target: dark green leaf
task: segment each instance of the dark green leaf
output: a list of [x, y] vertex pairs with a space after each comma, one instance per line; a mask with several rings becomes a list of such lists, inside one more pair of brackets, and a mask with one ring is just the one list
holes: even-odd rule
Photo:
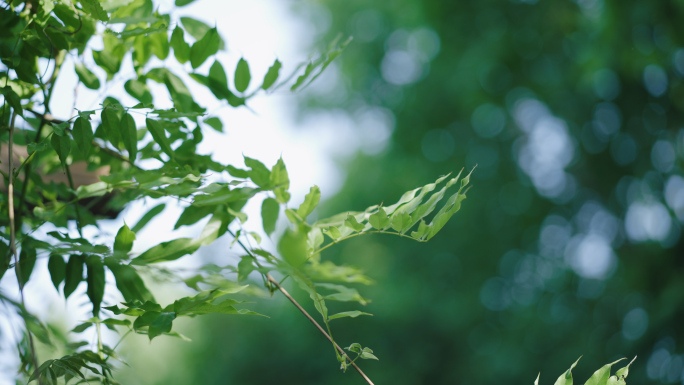
[[173, 32], [171, 37], [170, 44], [174, 51], [174, 55], [179, 63], [186, 63], [190, 58], [190, 54], [191, 48], [189, 44], [185, 41], [184, 36], [184, 31], [180, 26], [176, 26]]
[[114, 276], [116, 283], [116, 285], [126, 301], [130, 302], [136, 300], [145, 302], [146, 301], [154, 301], [154, 299], [135, 269], [131, 266], [119, 264], [119, 262], [113, 259], [109, 258], [105, 259], [105, 263]]
[[223, 132], [223, 125], [221, 121], [218, 117], [211, 117], [203, 120], [203, 122], [211, 127], [215, 130], [219, 132]]
[[73, 127], [72, 134], [76, 143], [77, 147], [82, 155], [87, 159], [89, 153], [92, 147], [92, 143], [94, 135], [90, 122], [82, 117], [80, 117], [75, 120]]
[[196, 69], [210, 57], [218, 52], [221, 40], [216, 27], [214, 27], [206, 32], [202, 38], [193, 44], [190, 50], [190, 60], [192, 68]]
[[276, 223], [279, 215], [280, 207], [279, 203], [274, 199], [272, 198], [268, 198], [263, 201], [261, 210], [261, 214], [262, 218], [263, 228], [267, 235], [271, 235], [275, 229]]
[[64, 169], [67, 166], [66, 161], [68, 156], [70, 152], [71, 143], [71, 139], [67, 136], [61, 136], [53, 134], [51, 138], [51, 146], [56, 152]]
[[270, 187], [270, 171], [264, 164], [259, 161], [255, 159], [244, 156], [245, 165], [251, 169], [248, 173], [249, 178], [258, 186], [267, 189]]
[[201, 244], [196, 240], [192, 238], [180, 238], [168, 242], [164, 242], [149, 249], [139, 256], [133, 259], [131, 263], [135, 265], [142, 265], [152, 263], [175, 260], [184, 256], [195, 252]]
[[81, 255], [71, 255], [67, 263], [66, 268], [64, 291], [65, 298], [68, 298], [78, 286], [83, 279], [83, 274], [85, 259], [85, 257]]
[[102, 124], [106, 134], [108, 140], [116, 147], [121, 139], [121, 135], [119, 134], [121, 123], [118, 115], [116, 110], [112, 108], [105, 108], [102, 112], [101, 116], [102, 120]]
[[196, 0], [176, 0], [175, 3], [176, 6], [179, 7], [185, 6], [189, 4], [190, 4]]
[[93, 306], [93, 315], [97, 317], [99, 313], [104, 294], [105, 286], [105, 274], [104, 265], [99, 257], [95, 256], [91, 256], [86, 259], [87, 273], [87, 282], [88, 286], [87, 290], [87, 294]]
[[191, 225], [197, 222], [207, 216], [213, 213], [215, 209], [214, 206], [196, 206], [192, 205], [187, 207], [186, 207], [174, 226], [174, 230], [182, 226], [187, 225]]
[[268, 70], [264, 78], [261, 88], [265, 90], [269, 89], [277, 80], [279, 76], [279, 71], [281, 68], [281, 62], [276, 59], [274, 63]]
[[10, 86], [6, 86], [2, 88], [2, 94], [4, 95], [7, 102], [20, 116], [23, 116], [23, 111], [21, 105], [21, 99], [14, 91]]
[[21, 286], [24, 286], [29, 280], [33, 270], [36, 261], [37, 255], [35, 248], [31, 244], [30, 242], [23, 242], [21, 250], [19, 257], [19, 266], [15, 268], [17, 276], [21, 283]]
[[235, 72], [235, 89], [239, 92], [244, 92], [248, 88], [251, 78], [249, 67], [248, 63], [242, 57], [238, 63]]
[[135, 161], [137, 154], [137, 131], [135, 122], [132, 116], [128, 112], [122, 116], [119, 128], [124, 145], [128, 153], [129, 160]]
[[[197, 40], [199, 40], [206, 35], [206, 33], [212, 28], [204, 23], [195, 19], [188, 17], [181, 17], [180, 19], [185, 29], [191, 36]], [[225, 44], [223, 40], [219, 37], [220, 41], [219, 45], [219, 49], [221, 50], [225, 49]]]
[[145, 225], [157, 215], [163, 211], [166, 205], [163, 203], [154, 207], [147, 212], [136, 224], [131, 231], [135, 233], [139, 232]]
[[54, 287], [59, 291], [59, 285], [64, 281], [66, 272], [66, 264], [62, 256], [57, 254], [51, 254], [48, 261], [48, 267]]
[[99, 78], [84, 65], [78, 62], [75, 66], [75, 71], [78, 76], [79, 80], [89, 89], [98, 90], [101, 84], [100, 83]]
[[157, 120], [146, 118], [146, 125], [153, 138], [160, 146], [162, 150], [173, 160], [175, 156], [174, 153], [170, 146], [169, 140], [166, 136], [165, 131], [161, 125]]
[[297, 210], [297, 214], [304, 220], [316, 208], [319, 203], [321, 195], [319, 187], [315, 185], [310, 188], [310, 192], [306, 195], [304, 201]]
[[150, 104], [153, 102], [153, 98], [149, 88], [147, 84], [144, 80], [140, 79], [130, 79], [123, 84], [126, 92], [143, 104]]

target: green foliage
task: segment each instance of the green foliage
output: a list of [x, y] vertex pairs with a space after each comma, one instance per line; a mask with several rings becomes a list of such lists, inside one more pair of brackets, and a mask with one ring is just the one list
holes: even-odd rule
[[[446, 193], [460, 178], [449, 179], [436, 194], [431, 192], [447, 178], [406, 193], [397, 204], [386, 207], [375, 205], [362, 212], [347, 212], [311, 223], [307, 222], [321, 200], [321, 189], [314, 185], [299, 206], [290, 208], [290, 179], [283, 158], [270, 168], [255, 158], [244, 157], [245, 168], [216, 162], [209, 156], [197, 155], [197, 147], [203, 139], [203, 126], [222, 132], [221, 119], [205, 116], [206, 109], [194, 98], [185, 82], [168, 67], [151, 67], [149, 59], [176, 60], [194, 81], [232, 108], [244, 106], [260, 91], [272, 92], [286, 84], [292, 91], [303, 88], [317, 78], [351, 41], [336, 39], [316, 59], [300, 65], [280, 83], [282, 63], [276, 59], [264, 75], [260, 86], [247, 95], [253, 75], [246, 58], [237, 60], [232, 87], [222, 63], [215, 59], [206, 74], [194, 72], [226, 46], [218, 29], [185, 16], [170, 30], [172, 16], [158, 13], [150, 0], [105, 3], [89, 0], [74, 6], [49, 2], [31, 3], [39, 16], [23, 11], [30, 3], [15, 2], [8, 5], [0, 50], [3, 63], [9, 70], [1, 74], [4, 81], [2, 130], [13, 134], [1, 136], [3, 143], [12, 138], [12, 146], [27, 146], [30, 157], [4, 177], [14, 188], [14, 204], [0, 206], [3, 233], [0, 242], [3, 270], [14, 267], [20, 288], [29, 282], [39, 257], [45, 256], [53, 286], [69, 299], [84, 282], [93, 317], [72, 329], [73, 334], [97, 332], [97, 346], [63, 337], [65, 356], [40, 362], [32, 345], [26, 351], [21, 371], [28, 380], [52, 384], [65, 381], [114, 383], [110, 357], [117, 358], [115, 349], [102, 344], [101, 326], [121, 333], [123, 338], [131, 333], [144, 334], [151, 340], [160, 336], [185, 338], [172, 330], [175, 319], [209, 314], [258, 315], [244, 307], [243, 297], [263, 292], [237, 283], [250, 281], [250, 276], [261, 276], [266, 289], [273, 293], [278, 287], [270, 273], [295, 280], [310, 297], [332, 337], [329, 321], [371, 314], [355, 309], [329, 314], [327, 301], [348, 302], [366, 305], [368, 301], [350, 284], [371, 282], [359, 269], [323, 260], [320, 253], [338, 242], [364, 234], [392, 234], [424, 242], [438, 232], [464, 199], [467, 180], [442, 204]], [[208, 217], [200, 236], [176, 238], [151, 246], [141, 253], [133, 252], [138, 233], [165, 209], [165, 203], [154, 204], [131, 229], [125, 222], [118, 230], [112, 243], [103, 242], [106, 237], [84, 237], [80, 229], [91, 224], [97, 229], [100, 216], [92, 202], [106, 201], [109, 210], [119, 211], [128, 203], [145, 199], [174, 198], [187, 205], [173, 227], [192, 225]], [[85, 87], [104, 92], [99, 108], [78, 113], [66, 122], [52, 118], [49, 98], [65, 91], [55, 88], [66, 55], [76, 56], [75, 74]], [[191, 279], [166, 270], [162, 263], [185, 258], [228, 233], [245, 253], [235, 266], [203, 265]], [[198, 292], [164, 306], [158, 303], [142, 278], [149, 271], [162, 271]], [[275, 250], [250, 246], [252, 239], [261, 244], [260, 234], [245, 232], [240, 226], [248, 219], [242, 208], [255, 197], [263, 198], [261, 218], [266, 235], [280, 234]], [[70, 169], [80, 161], [94, 167], [108, 167], [109, 172], [94, 183], [75, 185]], [[50, 333], [20, 305], [2, 296], [24, 318], [28, 335], [50, 345]], [[148, 80], [166, 88], [175, 107], [168, 109], [156, 109]], [[127, 106], [107, 94], [115, 77], [139, 104]], [[65, 183], [46, 183], [42, 170], [61, 171], [68, 177]], [[354, 343], [347, 350], [362, 359], [377, 359], [371, 350]], [[4, 241], [19, 244], [17, 264], [3, 261], [10, 249]], [[38, 72], [37, 60], [53, 61], [53, 72], [48, 78]], [[39, 239], [30, 235], [46, 223], [58, 229]], [[95, 35], [103, 38], [102, 50], [84, 50]], [[102, 80], [84, 64], [93, 61], [108, 75]], [[277, 233], [280, 211], [284, 211], [291, 224]], [[64, 232], [71, 220], [80, 234], [75, 238]], [[119, 72], [129, 59], [136, 72], [129, 75]], [[233, 179], [217, 181], [209, 176], [227, 171]], [[344, 370], [353, 360], [335, 352]], [[425, 219], [440, 203], [442, 207], [427, 225]], [[145, 116], [145, 127], [137, 127], [135, 115]], [[146, 169], [149, 160], [156, 160], [156, 169]], [[8, 226], [11, 211], [16, 226]], [[113, 286], [105, 279], [109, 273], [114, 279]], [[177, 6], [185, 6], [192, 1], [178, 1]], [[120, 294], [124, 302], [111, 302]], [[4, 189], [2, 203], [9, 202]], [[16, 125], [17, 115], [24, 124]]]
[[[585, 385], [625, 385], [630, 365], [637, 359], [635, 358], [626, 366], [618, 370], [614, 375], [610, 375], [612, 366], [627, 358], [623, 358], [603, 366], [594, 373], [585, 383]], [[573, 385], [573, 380], [572, 371], [579, 361], [579, 359], [574, 363], [573, 363], [569, 369], [557, 379], [554, 385]], [[539, 385], [540, 374], [534, 382], [535, 385]]]

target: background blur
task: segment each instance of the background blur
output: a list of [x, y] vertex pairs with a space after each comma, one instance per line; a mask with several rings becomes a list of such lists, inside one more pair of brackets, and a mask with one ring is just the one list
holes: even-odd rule
[[[425, 245], [393, 237], [370, 236], [353, 239], [325, 253], [324, 258], [364, 268], [377, 284], [359, 288], [372, 301], [365, 310], [376, 316], [333, 321], [336, 337], [344, 347], [355, 341], [372, 348], [381, 361], [360, 363], [375, 384], [531, 384], [540, 370], [542, 383], [550, 383], [583, 354], [574, 376], [583, 383], [596, 368], [617, 358], [639, 356], [630, 373], [630, 383], [684, 383], [684, 177], [684, 81], [684, 3], [680, 1], [557, 0], [349, 1], [291, 2], [293, 16], [314, 27], [299, 32], [314, 33], [319, 45], [332, 40], [339, 32], [355, 38], [325, 77], [301, 96], [298, 118], [303, 127], [315, 125], [332, 137], [353, 132], [364, 136], [338, 162], [346, 170], [338, 192], [318, 209], [318, 216], [395, 201], [402, 192], [425, 184], [446, 173], [478, 165], [464, 207], [438, 236]], [[249, 307], [272, 318], [220, 317], [192, 320], [191, 342], [160, 342], [165, 355], [148, 354], [151, 373], [135, 382], [154, 384], [363, 384], [355, 372], [340, 373], [329, 345], [293, 307], [277, 296]], [[290, 289], [313, 311], [301, 290]], [[140, 347], [130, 346], [131, 354], [144, 354]]]

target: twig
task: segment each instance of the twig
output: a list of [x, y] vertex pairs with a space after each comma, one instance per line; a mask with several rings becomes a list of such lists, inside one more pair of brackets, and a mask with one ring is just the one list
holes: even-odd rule
[[[22, 317], [24, 320], [29, 341], [30, 353], [35, 369], [38, 370], [39, 366], [37, 360], [32, 334], [28, 326], [24, 312], [27, 312], [25, 305], [25, 301], [23, 289], [24, 285], [22, 278], [21, 268], [17, 254], [15, 241], [16, 237], [14, 205], [14, 195], [13, 148], [13, 139], [15, 120], [18, 112], [14, 111], [12, 117], [9, 130], [8, 159], [9, 174], [8, 191], [9, 218], [10, 234], [10, 254], [14, 257], [16, 274], [19, 287], [22, 310]], [[41, 378], [38, 376], [39, 385], [43, 385]]]
[[350, 363], [364, 379], [370, 385], [374, 385], [372, 381], [368, 377], [349, 357], [344, 351], [330, 336], [317, 322], [315, 319], [310, 316], [306, 310], [302, 308], [302, 307], [270, 274], [267, 274], [267, 277], [270, 283], [272, 283], [277, 289], [281, 291], [286, 298], [292, 302], [299, 311], [303, 313], [306, 317], [335, 347], [342, 355], [344, 357], [350, 361]]

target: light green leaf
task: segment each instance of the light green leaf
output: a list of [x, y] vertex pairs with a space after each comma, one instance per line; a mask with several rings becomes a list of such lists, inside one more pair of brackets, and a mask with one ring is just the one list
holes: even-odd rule
[[87, 88], [95, 90], [99, 89], [101, 85], [98, 77], [92, 72], [84, 65], [80, 63], [75, 63], [75, 71], [78, 76], [80, 82], [84, 84]]
[[123, 257], [127, 257], [127, 253], [131, 251], [133, 243], [136, 238], [135, 234], [125, 223], [118, 231], [115, 240], [113, 250], [114, 248], [114, 253], [120, 253]]
[[307, 236], [303, 231], [287, 229], [278, 242], [278, 251], [289, 264], [296, 268], [300, 266], [308, 259], [307, 246]]
[[376, 213], [369, 216], [369, 222], [375, 229], [382, 230], [390, 226], [390, 219], [383, 208], [379, 207]]
[[235, 80], [234, 78], [235, 85], [235, 89], [239, 92], [244, 92], [248, 87], [251, 80], [251, 77], [248, 63], [242, 57], [238, 63], [235, 72]]
[[358, 223], [358, 222], [354, 216], [350, 215], [348, 215], [344, 222], [345, 226], [353, 230], [358, 232], [363, 230], [366, 227], [362, 224]]
[[280, 207], [279, 203], [275, 199], [271, 198], [268, 198], [263, 201], [262, 206], [261, 212], [263, 227], [267, 235], [271, 235], [275, 229], [277, 220], [279, 215]]
[[355, 310], [356, 311], [352, 311], [342, 312], [329, 316], [329, 320], [330, 320], [347, 317], [355, 318], [361, 315], [367, 315], [372, 316], [372, 314]]
[[575, 367], [581, 358], [581, 357], [576, 361], [575, 361], [567, 371], [557, 379], [554, 385], [573, 385], [572, 369]]
[[426, 235], [430, 228], [429, 227], [425, 222], [422, 219], [417, 230], [412, 232], [411, 231], [411, 236], [416, 239], [420, 240]]
[[103, 182], [97, 182], [90, 185], [83, 185], [78, 187], [76, 191], [76, 195], [78, 199], [81, 199], [91, 197], [102, 196], [106, 193], [111, 191], [112, 189], [107, 183]]
[[221, 40], [216, 27], [214, 27], [206, 32], [202, 38], [193, 44], [190, 50], [190, 60], [192, 68], [195, 69], [205, 62], [208, 58], [218, 52]]
[[243, 256], [238, 264], [238, 282], [245, 280], [251, 272], [255, 270], [254, 262], [254, 258], [250, 256]]
[[367, 351], [363, 351], [360, 356], [361, 359], [369, 359], [378, 360], [378, 358], [370, 352]]
[[584, 385], [606, 385], [607, 382], [610, 376], [610, 372], [612, 365], [627, 358], [622, 358], [611, 363], [605, 365], [595, 372]]
[[128, 153], [129, 160], [135, 161], [137, 154], [137, 131], [135, 122], [132, 116], [128, 113], [123, 115], [123, 116], [120, 122], [120, 126], [119, 128], [124, 145]]
[[263, 80], [261, 88], [267, 90], [276, 82], [279, 76], [279, 72], [282, 66], [281, 62], [277, 58], [274, 63], [268, 70]]
[[629, 368], [631, 364], [635, 361], [637, 357], [635, 356], [629, 363], [628, 365], [618, 370], [617, 369], [616, 375], [618, 378], [623, 380], [628, 376], [629, 372]]
[[164, 242], [149, 249], [139, 256], [132, 260], [131, 264], [136, 265], [142, 265], [152, 263], [175, 260], [184, 256], [195, 252], [201, 245], [198, 241], [192, 238], [179, 238], [171, 241]]
[[80, 3], [84, 11], [97, 20], [105, 22], [109, 20], [109, 17], [105, 11], [100, 4], [99, 0], [80, 0]]
[[[273, 167], [271, 171], [270, 178], [270, 184], [274, 189], [278, 188], [282, 188], [285, 190], [289, 189], [290, 182], [287, 169], [281, 157]], [[279, 202], [282, 203], [287, 203], [285, 202]]]
[[334, 241], [340, 238], [341, 237], [341, 233], [339, 229], [334, 226], [330, 226], [326, 228], [322, 228], [323, 233], [328, 236]]
[[92, 147], [92, 143], [94, 135], [90, 122], [82, 117], [80, 117], [75, 120], [73, 127], [72, 134], [79, 150], [83, 157], [87, 159], [89, 153]]
[[320, 190], [318, 186], [315, 185], [310, 188], [310, 192], [306, 195], [304, 200], [297, 210], [297, 214], [304, 220], [316, 208], [319, 203], [321, 195]]

